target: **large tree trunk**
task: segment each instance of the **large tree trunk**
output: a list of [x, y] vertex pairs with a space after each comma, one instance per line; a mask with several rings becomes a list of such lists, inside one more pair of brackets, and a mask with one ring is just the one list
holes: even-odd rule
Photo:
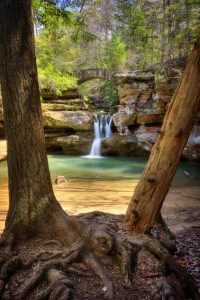
[[0, 76], [4, 110], [5, 125], [8, 148], [8, 166], [9, 188], [9, 210], [6, 221], [6, 227], [3, 235], [14, 231], [16, 238], [31, 234], [40, 226], [38, 222], [42, 221], [48, 232], [48, 226], [44, 224], [47, 219], [51, 225], [54, 221], [52, 211], [57, 211], [61, 212], [61, 208], [54, 195], [48, 166], [42, 120], [39, 89], [37, 75], [34, 41], [34, 31], [32, 19], [32, 13], [31, 0], [14, 1], [6, 0], [0, 2]]
[[156, 142], [152, 150], [149, 160], [142, 176], [136, 188], [126, 213], [125, 222], [128, 229], [137, 232], [143, 233], [149, 231], [155, 223], [160, 212], [164, 200], [178, 165], [181, 154], [187, 141], [196, 116], [200, 105], [200, 35], [199, 35], [186, 68], [181, 84], [178, 87], [172, 100], [165, 116], [163, 124]]

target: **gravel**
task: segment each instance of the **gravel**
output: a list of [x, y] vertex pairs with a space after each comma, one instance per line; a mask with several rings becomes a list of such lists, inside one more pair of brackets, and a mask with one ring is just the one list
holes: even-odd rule
[[175, 255], [179, 263], [187, 268], [187, 269], [193, 277], [200, 292], [200, 227], [195, 227], [177, 235], [177, 250]]

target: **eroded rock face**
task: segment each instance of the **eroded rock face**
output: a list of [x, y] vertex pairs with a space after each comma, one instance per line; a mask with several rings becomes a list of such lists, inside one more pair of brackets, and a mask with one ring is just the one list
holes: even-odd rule
[[142, 143], [147, 142], [152, 144], [155, 143], [156, 139], [158, 135], [158, 131], [160, 130], [160, 126], [140, 126], [139, 128], [135, 130], [135, 134], [137, 139], [139, 143]]
[[129, 101], [125, 107], [121, 105], [118, 107], [118, 111], [117, 113], [113, 115], [113, 119], [114, 125], [118, 128], [135, 124], [136, 123], [137, 115], [136, 105], [134, 102], [130, 101], [130, 103]]
[[46, 89], [42, 90], [41, 91], [41, 97], [45, 100], [63, 99], [68, 99], [79, 98], [79, 94], [78, 89], [70, 89], [66, 91], [63, 91], [61, 94], [61, 95], [56, 94], [56, 92], [48, 90], [44, 90]]
[[143, 76], [138, 75], [138, 78], [136, 75], [132, 77], [127, 76], [126, 77], [124, 73], [124, 78], [120, 77], [121, 81], [118, 86], [118, 92], [120, 104], [118, 113], [114, 117], [114, 122], [116, 127], [133, 125], [134, 123], [142, 125], [149, 124], [161, 124], [168, 104], [172, 95], [176, 85], [175, 82], [169, 82], [161, 83], [155, 81], [155, 76], [151, 73], [147, 72], [145, 77], [145, 72], [142, 72]]
[[51, 150], [51, 149], [55, 147], [55, 148], [59, 146], [62, 150], [64, 154], [71, 155], [85, 155], [89, 154], [92, 141], [93, 137], [92, 134], [88, 134], [78, 133], [77, 134], [66, 136], [62, 136], [56, 137], [46, 138], [46, 141], [47, 149]]
[[[155, 80], [155, 76], [150, 72], [133, 72], [124, 74], [120, 73], [113, 74], [113, 79], [118, 88], [119, 99], [120, 103], [117, 108], [119, 110], [113, 116], [113, 128], [115, 132], [111, 138], [102, 141], [102, 155], [132, 156], [149, 154], [155, 141], [160, 128], [169, 102], [173, 94], [177, 81], [172, 79], [163, 82]], [[77, 90], [69, 90], [58, 96], [44, 90], [42, 95], [45, 100], [42, 104], [43, 116], [47, 149], [53, 151], [62, 150], [65, 154], [80, 155], [85, 155], [89, 154], [93, 138], [93, 117], [86, 109], [83, 102], [79, 97]], [[200, 160], [200, 112], [197, 117], [196, 122], [187, 144], [184, 149], [182, 157], [191, 160]], [[4, 138], [3, 119], [3, 111], [1, 97], [0, 98], [0, 139]]]
[[[136, 130], [134, 132], [138, 142], [138, 146], [150, 153], [154, 143], [155, 143], [159, 131], [161, 127], [162, 126], [141, 126]], [[192, 130], [187, 143], [184, 149], [181, 157], [188, 160], [200, 160], [200, 126], [199, 124], [195, 124]]]
[[137, 124], [143, 125], [148, 124], [161, 124], [163, 120], [164, 116], [164, 113], [162, 109], [156, 108], [157, 109], [151, 108], [153, 109], [140, 110], [138, 111], [137, 118]]
[[73, 112], [75, 111], [45, 111], [47, 112], [43, 112], [43, 117], [44, 127], [47, 128], [70, 128], [74, 130], [86, 131], [92, 129], [92, 125], [91, 118], [88, 112], [79, 111]]
[[102, 141], [102, 148], [101, 146], [102, 151], [102, 155], [125, 156], [140, 156], [144, 155], [148, 153], [144, 148], [139, 145], [137, 139], [135, 135], [121, 135], [117, 133], [115, 133], [108, 139], [106, 139]]
[[154, 86], [155, 84], [153, 80], [143, 82], [141, 81], [136, 80], [133, 82], [127, 82], [123, 83], [118, 86], [118, 93], [120, 104], [125, 104], [129, 101], [138, 100], [143, 100], [147, 101], [151, 99], [151, 96], [154, 90]]

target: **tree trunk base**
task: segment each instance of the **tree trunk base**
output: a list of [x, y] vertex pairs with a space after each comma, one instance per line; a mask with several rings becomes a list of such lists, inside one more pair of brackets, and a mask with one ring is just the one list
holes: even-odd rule
[[198, 299], [198, 292], [191, 277], [183, 267], [178, 264], [171, 253], [174, 249], [174, 241], [170, 235], [163, 239], [164, 233], [157, 227], [152, 231], [152, 235], [133, 235], [123, 230], [123, 216], [112, 215], [107, 213], [94, 212], [75, 216], [74, 220], [80, 232], [80, 224], [85, 224], [83, 231], [78, 240], [73, 226], [70, 231], [75, 235], [74, 242], [65, 246], [62, 240], [49, 240], [38, 238], [27, 240], [14, 248], [15, 252], [10, 251], [10, 239], [6, 246], [2, 246], [2, 251], [0, 257], [0, 296], [2, 300], [18, 300], [33, 299], [37, 300], [48, 299], [53, 300], [82, 299], [164, 299], [168, 300], [177, 299]]

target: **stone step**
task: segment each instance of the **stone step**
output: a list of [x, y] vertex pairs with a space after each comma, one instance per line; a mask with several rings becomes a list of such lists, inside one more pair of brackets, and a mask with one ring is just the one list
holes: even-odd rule
[[79, 104], [83, 104], [83, 103], [82, 99], [81, 99], [75, 98], [77, 99], [57, 99], [47, 100], [43, 100], [43, 103], [58, 104], [70, 104], [68, 105], [72, 104], [76, 104], [74, 103]]
[[45, 131], [45, 138], [52, 138], [64, 136], [66, 135], [66, 132], [61, 132], [47, 133]]
[[41, 96], [44, 100], [59, 99], [57, 98], [66, 99], [78, 98], [79, 97], [79, 93], [77, 89], [69, 89], [71, 90], [63, 91], [61, 95], [57, 95], [55, 92], [46, 90], [42, 90], [41, 92]]
[[83, 106], [83, 104], [79, 105], [81, 104], [75, 103], [74, 105], [70, 104], [72, 105], [57, 103], [42, 103], [42, 109], [44, 112], [47, 111], [76, 111], [81, 109], [82, 110], [86, 110], [87, 108]]

